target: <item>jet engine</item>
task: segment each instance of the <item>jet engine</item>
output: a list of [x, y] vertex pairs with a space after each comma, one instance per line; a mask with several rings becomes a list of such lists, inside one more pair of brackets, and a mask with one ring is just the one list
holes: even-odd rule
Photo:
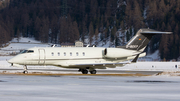
[[124, 50], [126, 49], [122, 49], [118, 48], [120, 49], [116, 48], [105, 48], [102, 53], [103, 53], [103, 57], [106, 58], [114, 58], [114, 59], [127, 57], [134, 55], [132, 53], [132, 51]]

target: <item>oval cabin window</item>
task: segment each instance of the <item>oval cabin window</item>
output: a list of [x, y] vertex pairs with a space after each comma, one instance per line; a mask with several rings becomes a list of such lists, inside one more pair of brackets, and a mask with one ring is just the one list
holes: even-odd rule
[[85, 56], [85, 52], [83, 52], [83, 56]]

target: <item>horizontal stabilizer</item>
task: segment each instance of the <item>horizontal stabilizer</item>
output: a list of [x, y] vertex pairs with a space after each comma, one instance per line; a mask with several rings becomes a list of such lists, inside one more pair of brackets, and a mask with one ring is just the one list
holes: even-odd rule
[[143, 34], [172, 34], [172, 32], [166, 32], [158, 31], [151, 29], [139, 29], [141, 30], [140, 33]]

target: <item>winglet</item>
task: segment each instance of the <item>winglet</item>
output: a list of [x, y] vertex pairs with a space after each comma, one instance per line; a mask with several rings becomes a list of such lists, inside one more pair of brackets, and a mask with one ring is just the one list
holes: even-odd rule
[[137, 60], [139, 56], [139, 54], [131, 61], [132, 62], [137, 62]]

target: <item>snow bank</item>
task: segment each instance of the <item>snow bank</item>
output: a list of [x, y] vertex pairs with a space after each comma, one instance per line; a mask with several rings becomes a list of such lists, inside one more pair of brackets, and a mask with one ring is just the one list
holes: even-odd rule
[[41, 42], [36, 40], [33, 38], [19, 37], [21, 38], [16, 38], [12, 39], [11, 43], [12, 42], [16, 42], [25, 43], [41, 43]]

